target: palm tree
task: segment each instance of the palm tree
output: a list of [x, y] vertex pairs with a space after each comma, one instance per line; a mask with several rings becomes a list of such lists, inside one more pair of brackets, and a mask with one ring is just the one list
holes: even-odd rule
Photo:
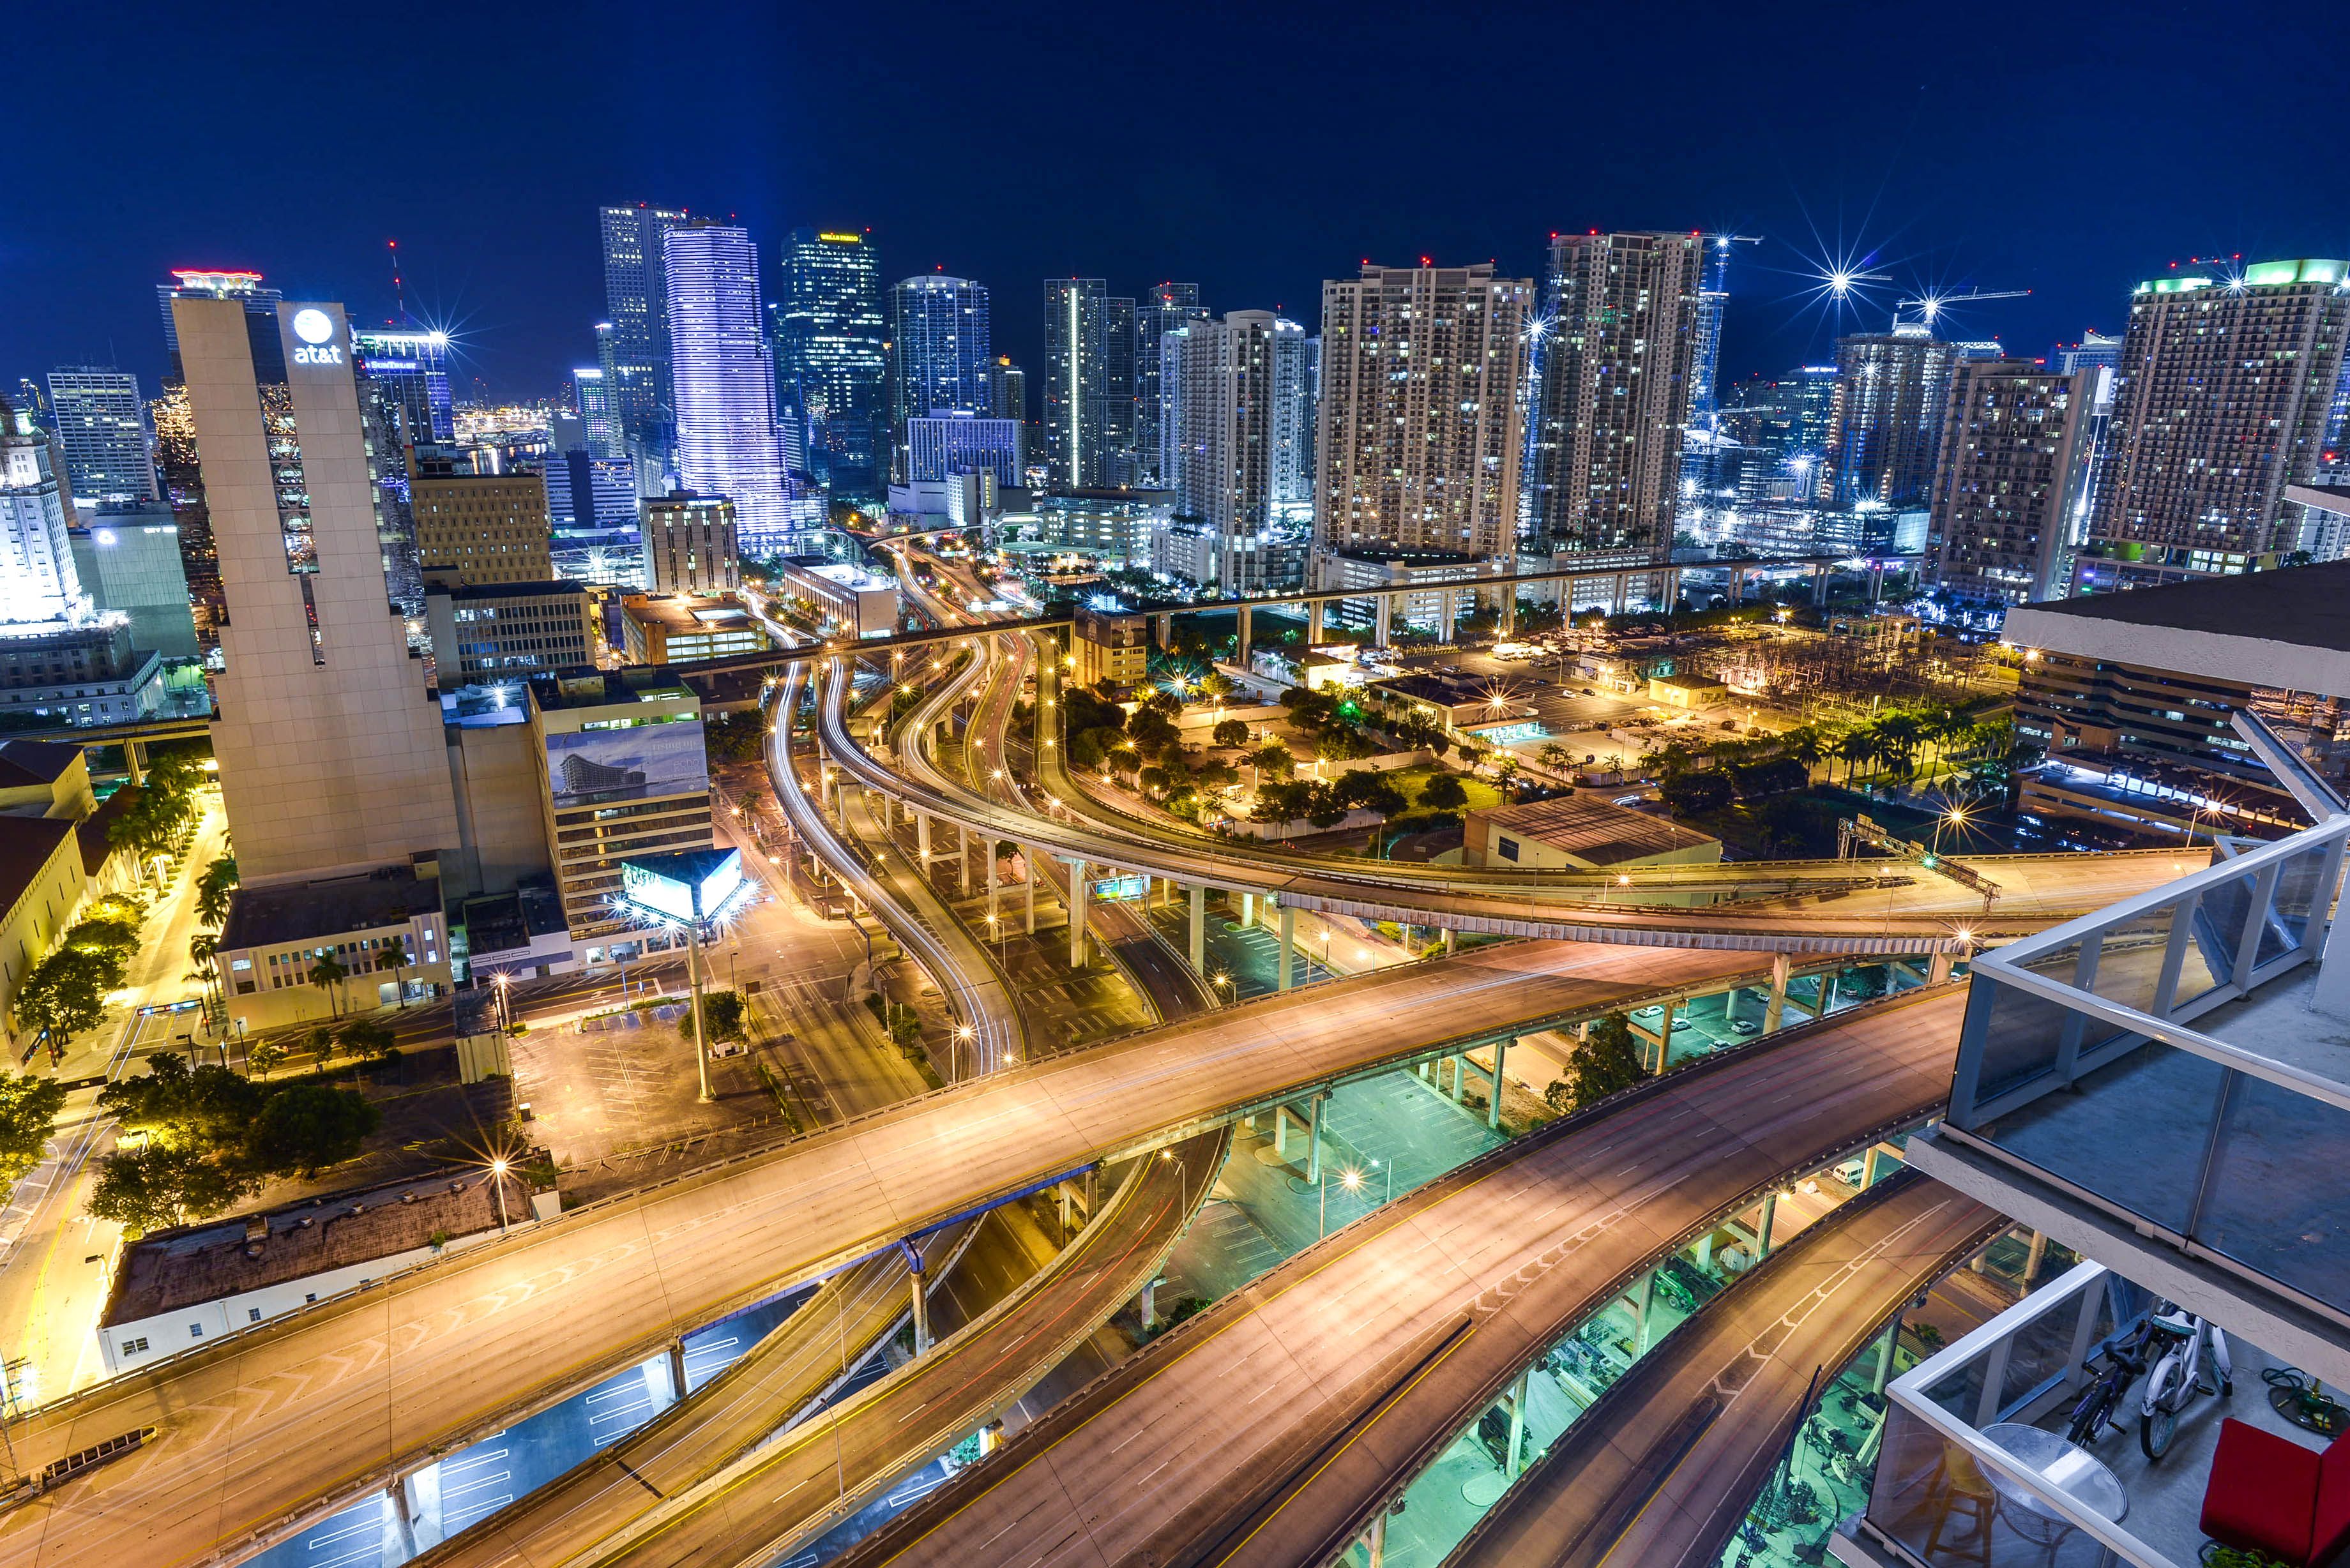
[[328, 995], [332, 1013], [339, 1017], [340, 1009], [336, 1001], [336, 987], [348, 978], [348, 970], [331, 954], [321, 954], [310, 967], [307, 976], [308, 982]]
[[1783, 755], [1804, 765], [1808, 779], [1810, 769], [1821, 761], [1828, 748], [1817, 730], [1809, 724], [1787, 732], [1779, 738]]
[[1856, 730], [1846, 733], [1836, 742], [1834, 748], [1835, 755], [1846, 763], [1845, 784], [1849, 788], [1857, 764], [1871, 761], [1877, 753], [1877, 741], [1867, 730]]
[[224, 926], [230, 906], [232, 891], [240, 882], [237, 865], [234, 856], [222, 856], [209, 863], [198, 879], [197, 914], [201, 921], [217, 929]]

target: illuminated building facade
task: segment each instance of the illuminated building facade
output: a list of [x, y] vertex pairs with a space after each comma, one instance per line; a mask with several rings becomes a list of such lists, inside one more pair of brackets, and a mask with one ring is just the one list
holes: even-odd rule
[[76, 503], [91, 506], [102, 502], [139, 502], [161, 498], [153, 458], [153, 435], [135, 375], [109, 367], [60, 367], [47, 377], [58, 458]]
[[572, 371], [576, 405], [584, 433], [586, 452], [593, 457], [609, 460], [625, 458], [625, 448], [618, 406], [601, 367], [575, 367]]
[[796, 517], [777, 433], [775, 375], [770, 348], [763, 333], [757, 256], [747, 229], [699, 219], [673, 225], [664, 234], [665, 274], [676, 431], [677, 470], [685, 487], [702, 494], [724, 496], [733, 501], [744, 545], [763, 554], [791, 547]]
[[1296, 484], [1295, 443], [1304, 411], [1298, 406], [1309, 380], [1306, 336], [1299, 325], [1265, 311], [1240, 311], [1217, 320], [1194, 320], [1170, 329], [1161, 337], [1160, 466], [1175, 493], [1176, 514], [1201, 524], [1211, 548], [1191, 552], [1180, 575], [1230, 594], [1257, 594], [1302, 587], [1301, 552], [1274, 547], [1290, 537], [1283, 484]]
[[984, 472], [993, 476], [996, 485], [1008, 488], [1021, 483], [1022, 434], [1016, 421], [943, 410], [908, 421], [909, 481], [916, 483], [945, 480], [957, 475]]
[[387, 407], [399, 410], [400, 425], [394, 433], [402, 446], [454, 439], [453, 411], [448, 370], [449, 341], [444, 332], [380, 328], [355, 328], [352, 335], [361, 370], [367, 380], [380, 389]]
[[2295, 545], [2286, 487], [2306, 483], [2321, 464], [2350, 330], [2350, 266], [2338, 260], [2292, 260], [2251, 265], [2234, 275], [2176, 275], [2137, 285], [2125, 337], [2104, 463], [2074, 587], [2078, 593], [2106, 592], [2262, 568]]
[[1690, 420], [1708, 245], [1697, 234], [1622, 233], [1553, 236], [1542, 299], [1541, 367], [1528, 477], [1532, 534], [1553, 553], [1641, 550], [1659, 562], [1669, 556], [1679, 497], [1683, 436]]
[[1463, 267], [1363, 265], [1359, 277], [1325, 282], [1315, 515], [1323, 550], [1385, 550], [1513, 561], [1522, 455], [1524, 336], [1534, 293], [1533, 280], [1499, 277], [1491, 263]]
[[1823, 498], [1845, 503], [1873, 501], [1897, 507], [1924, 505], [1931, 488], [1954, 369], [1962, 356], [1962, 346], [1937, 338], [1924, 325], [1904, 322], [1888, 333], [1854, 335], [1838, 339], [1836, 379], [1819, 489]]
[[1930, 535], [1936, 543], [1931, 576], [1937, 586], [1962, 598], [2011, 606], [2062, 593], [2069, 519], [2088, 480], [2091, 448], [2086, 428], [2099, 371], [2094, 368], [2068, 376], [2032, 360], [1964, 360], [1957, 368], [1930, 503]]
[[[274, 421], [264, 403], [242, 301], [183, 296], [173, 301], [174, 322], [230, 618], [219, 629], [226, 665], [215, 680], [222, 711], [212, 731], [231, 831], [246, 886], [386, 867], [459, 843], [439, 706], [429, 699], [400, 621], [385, 614], [390, 595], [379, 548], [373, 473], [342, 307], [333, 303], [276, 304], [286, 421]], [[289, 493], [281, 481], [290, 466], [301, 474], [300, 490]]]
[[782, 296], [774, 304], [775, 369], [786, 414], [803, 422], [807, 434], [806, 467], [831, 487], [861, 494], [878, 492], [883, 480], [879, 453], [889, 349], [876, 251], [866, 234], [853, 230], [795, 229], [782, 250]]
[[664, 239], [669, 228], [686, 220], [685, 212], [635, 204], [601, 208], [599, 222], [612, 359], [608, 368], [626, 439], [658, 452], [667, 450], [671, 413], [671, 354], [667, 296], [664, 275]]
[[1070, 489], [1132, 487], [1136, 471], [1135, 302], [1129, 297], [1108, 296], [1102, 278], [1048, 279], [1045, 285], [1045, 369], [1041, 391], [1044, 451], [1051, 486]]
[[47, 432], [0, 401], [0, 626], [21, 627], [42, 623], [63, 623], [81, 618], [88, 607], [68, 538], [71, 507], [56, 465], [56, 455]]
[[921, 275], [900, 281], [890, 291], [890, 396], [893, 473], [902, 478], [910, 473], [908, 422], [939, 411], [981, 414], [991, 407], [987, 376], [993, 348], [989, 291], [973, 281], [940, 275]]
[[742, 586], [734, 507], [727, 499], [679, 493], [640, 504], [648, 583], [653, 593], [695, 595], [731, 593]]
[[551, 577], [549, 514], [544, 476], [534, 471], [492, 474], [473, 472], [450, 449], [427, 446], [411, 451], [410, 489], [421, 567], [428, 585], [449, 586], [544, 581]]
[[1166, 466], [1160, 440], [1163, 424], [1161, 344], [1168, 332], [1211, 317], [1200, 302], [1197, 284], [1167, 282], [1153, 286], [1138, 300], [1135, 317], [1136, 356], [1135, 362], [1137, 460], [1135, 483], [1141, 487], [1171, 487], [1176, 482]]

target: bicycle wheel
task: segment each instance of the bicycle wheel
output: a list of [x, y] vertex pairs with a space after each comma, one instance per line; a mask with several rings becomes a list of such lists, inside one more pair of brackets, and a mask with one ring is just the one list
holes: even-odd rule
[[2168, 1401], [2162, 1401], [2143, 1416], [2139, 1431], [2142, 1450], [2149, 1460], [2159, 1460], [2168, 1450], [2175, 1435], [2178, 1414]]

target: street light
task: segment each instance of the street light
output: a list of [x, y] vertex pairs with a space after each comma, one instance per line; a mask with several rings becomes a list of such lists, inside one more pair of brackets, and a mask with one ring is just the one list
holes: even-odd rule
[[[952, 1039], [959, 1045], [969, 1047], [976, 1039], [976, 1029], [968, 1023], [956, 1025], [952, 1033]], [[976, 1072], [976, 1064], [974, 1061], [972, 1071]], [[959, 1078], [963, 1075], [958, 1074]]]
[[502, 1234], [508, 1231], [509, 1225], [504, 1193], [504, 1179], [509, 1168], [508, 1162], [503, 1156], [493, 1159], [490, 1168], [493, 1178]]
[[501, 971], [494, 973], [494, 980], [496, 984], [501, 1027], [510, 1033], [512, 1029], [512, 1023], [508, 989], [511, 982], [511, 975], [506, 971]]

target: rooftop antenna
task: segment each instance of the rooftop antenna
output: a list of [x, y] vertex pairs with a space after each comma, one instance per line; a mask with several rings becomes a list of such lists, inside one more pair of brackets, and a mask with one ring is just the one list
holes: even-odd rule
[[388, 239], [387, 244], [390, 260], [398, 317], [402, 324], [406, 324], [409, 319], [404, 302], [404, 290], [397, 248], [397, 239]]

